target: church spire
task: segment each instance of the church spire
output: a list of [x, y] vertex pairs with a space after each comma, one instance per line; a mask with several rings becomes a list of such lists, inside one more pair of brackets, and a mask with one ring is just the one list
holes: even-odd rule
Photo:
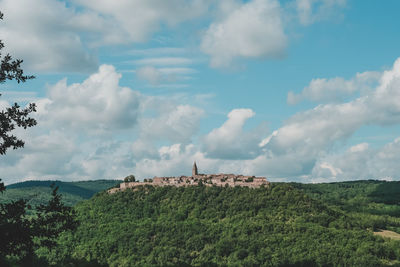
[[197, 166], [195, 160], [193, 165], [192, 172], [192, 176], [194, 176], [198, 175], [198, 171]]

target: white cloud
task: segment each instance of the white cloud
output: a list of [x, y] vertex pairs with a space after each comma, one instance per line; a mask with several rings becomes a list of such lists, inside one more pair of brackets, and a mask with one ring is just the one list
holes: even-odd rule
[[369, 147], [369, 144], [367, 143], [361, 143], [356, 145], [355, 145], [349, 148], [349, 151], [354, 153], [366, 151]]
[[[38, 100], [37, 94], [36, 92], [22, 91], [6, 91], [1, 94], [1, 98], [9, 102], [16, 102], [20, 104], [21, 106], [21, 103], [33, 102], [37, 100]], [[0, 110], [2, 110], [1, 106], [0, 105]]]
[[[28, 176], [46, 178], [52, 176], [82, 178], [114, 178], [133, 173], [140, 179], [157, 175], [169, 175], [190, 174], [190, 167], [194, 160], [198, 161], [203, 173], [223, 172], [264, 175], [270, 178], [291, 180], [316, 181], [381, 178], [399, 179], [399, 160], [400, 138], [380, 148], [374, 148], [365, 143], [354, 145], [343, 152], [336, 152], [350, 136], [365, 125], [400, 125], [400, 58], [389, 71], [382, 72], [378, 87], [366, 91], [362, 96], [344, 103], [321, 104], [314, 108], [297, 114], [285, 121], [282, 126], [269, 134], [264, 127], [244, 131], [245, 122], [256, 114], [251, 109], [236, 109], [231, 111], [226, 122], [203, 137], [198, 138], [198, 128], [205, 111], [196, 107], [183, 104], [172, 98], [139, 95], [130, 89], [119, 86], [120, 76], [112, 66], [103, 65], [97, 72], [81, 83], [68, 85], [65, 80], [49, 88], [47, 98], [38, 102], [38, 117], [40, 127], [24, 132], [23, 139], [28, 141], [25, 149], [10, 152], [0, 164], [3, 178], [12, 181]], [[90, 135], [90, 129], [103, 130], [113, 129], [108, 136]], [[124, 136], [119, 136], [121, 128], [127, 129]], [[54, 166], [44, 167], [54, 161]]]
[[135, 60], [134, 63], [138, 65], [143, 65], [162, 66], [166, 66], [183, 65], [187, 65], [192, 63], [192, 60], [188, 58], [180, 57], [158, 57], [156, 58], [146, 58], [138, 60]]
[[169, 83], [174, 82], [178, 80], [184, 80], [190, 78], [189, 74], [192, 74], [196, 72], [194, 69], [188, 68], [179, 67], [161, 68], [157, 68], [150, 66], [146, 66], [140, 68], [136, 70], [136, 74], [138, 78], [146, 81], [153, 86], [157, 86], [163, 83]]
[[194, 161], [199, 162], [199, 173], [219, 173], [223, 172], [228, 173], [237, 173], [244, 170], [241, 167], [240, 160], [234, 161], [226, 161], [218, 159], [211, 159], [206, 157], [204, 153], [199, 151], [197, 146], [193, 144], [184, 145], [179, 143], [177, 144], [173, 144], [169, 146], [163, 146], [158, 151], [158, 157], [152, 159], [148, 158], [142, 159], [136, 162], [135, 172], [139, 178], [150, 178], [156, 176], [166, 176], [187, 175], [191, 175], [192, 165]]
[[157, 85], [161, 82], [162, 78], [162, 74], [159, 70], [154, 67], [149, 66], [145, 66], [136, 70], [136, 73], [137, 77], [148, 82], [153, 85]]
[[[81, 83], [77, 83], [68, 85], [65, 79], [48, 88], [46, 99], [42, 98], [37, 101], [38, 111], [35, 115], [38, 121], [38, 126], [24, 130], [19, 129], [16, 133], [21, 139], [27, 141], [24, 149], [10, 151], [0, 163], [1, 173], [3, 180], [9, 183], [26, 179], [58, 179], [71, 180], [120, 178], [134, 172], [135, 163], [144, 159], [165, 157], [166, 153], [160, 154], [157, 146], [161, 143], [184, 143], [189, 144], [193, 135], [197, 132], [200, 120], [205, 112], [201, 109], [188, 105], [179, 104], [178, 99], [171, 97], [144, 96], [125, 87], [119, 86], [121, 75], [116, 72], [114, 67], [109, 65], [102, 65], [96, 73], [91, 75]], [[2, 101], [6, 107], [10, 104], [6, 101]]]
[[53, 179], [60, 176], [65, 173], [68, 173], [72, 175], [79, 173], [80, 171], [79, 165], [75, 164], [71, 161], [75, 154], [79, 154], [79, 149], [74, 138], [63, 132], [55, 130], [43, 135], [34, 136], [30, 130], [30, 134], [26, 133], [22, 134], [25, 145], [24, 149], [16, 150], [10, 150], [0, 163], [0, 166], [2, 170], [2, 177], [6, 183], [16, 182], [23, 178], [28, 179]]
[[95, 12], [106, 18], [110, 23], [115, 25], [119, 32], [113, 36], [109, 36], [105, 41], [109, 43], [138, 42], [142, 42], [147, 41], [151, 34], [159, 30], [161, 25], [173, 26], [182, 22], [192, 20], [202, 15], [207, 11], [208, 5], [208, 1], [198, 0], [172, 0], [168, 1], [160, 0], [145, 1], [137, 0], [122, 0], [117, 2], [105, 0], [74, 0], [74, 2]]
[[[118, 44], [129, 44], [149, 41], [153, 34], [174, 29], [183, 24], [190, 29], [188, 38], [198, 41], [200, 23], [188, 24], [198, 19], [206, 23], [211, 20], [211, 24], [201, 35], [201, 50], [211, 57], [211, 67], [229, 67], [235, 59], [260, 58], [278, 58], [284, 55], [287, 42], [283, 24], [286, 14], [277, 0], [253, 0], [249, 1], [227, 0], [217, 2], [209, 0], [153, 0], [149, 1], [133, 0], [110, 1], [104, 0], [74, 0], [70, 1], [40, 0], [0, 0], [0, 8], [5, 14], [5, 20], [0, 23], [0, 33], [8, 51], [14, 56], [25, 60], [26, 68], [38, 72], [90, 72], [97, 68], [97, 56], [91, 52], [94, 47], [108, 46]], [[155, 57], [136, 60], [136, 64], [147, 66], [189, 65], [193, 61], [184, 57], [172, 57], [182, 53], [182, 48], [167, 47], [150, 49], [133, 49], [127, 54]], [[345, 6], [345, 0], [296, 0], [296, 9], [302, 23], [307, 24], [325, 17], [338, 7]], [[171, 57], [159, 58], [163, 53], [168, 53]], [[158, 35], [157, 40], [163, 38]]]
[[142, 176], [188, 174], [193, 160], [198, 161], [202, 171], [208, 173], [219, 172], [240, 173], [256, 175], [264, 175], [271, 179], [296, 180], [307, 182], [365, 179], [400, 179], [398, 163], [399, 159], [400, 138], [378, 149], [371, 148], [366, 142], [351, 146], [344, 153], [334, 152], [354, 133], [364, 125], [391, 125], [400, 123], [400, 89], [400, 58], [394, 63], [393, 68], [381, 74], [379, 84], [374, 89], [370, 88], [359, 97], [354, 100], [343, 103], [335, 103], [319, 105], [313, 109], [298, 113], [285, 122], [282, 126], [264, 139], [259, 136], [254, 144], [263, 150], [250, 157], [237, 158], [246, 150], [247, 144], [240, 142], [245, 121], [255, 114], [250, 110], [235, 110], [230, 113], [227, 121], [220, 127], [213, 130], [196, 144], [183, 145], [177, 142], [174, 146], [168, 146], [158, 151], [158, 157], [143, 159], [137, 162], [136, 169]]
[[346, 6], [347, 0], [296, 0], [296, 7], [300, 23], [304, 25], [308, 25], [313, 23], [316, 21], [323, 20], [332, 17], [337, 14], [336, 10], [342, 8]]
[[288, 104], [294, 105], [303, 100], [309, 100], [315, 102], [341, 102], [346, 97], [351, 96], [358, 92], [364, 94], [369, 93], [374, 88], [375, 88], [382, 74], [378, 72], [374, 72], [368, 71], [369, 72], [358, 73], [351, 80], [346, 80], [340, 77], [337, 77], [329, 79], [321, 78], [313, 79], [307, 87], [305, 87], [301, 93], [297, 94], [289, 91], [287, 99]]
[[177, 88], [182, 87], [186, 87], [187, 85], [180, 83], [193, 78], [190, 76], [198, 71], [188, 66], [194, 64], [194, 60], [184, 56], [187, 52], [184, 48], [164, 47], [160, 47], [158, 48], [154, 48], [130, 51], [130, 54], [143, 57], [143, 58], [132, 61], [133, 64], [137, 65], [137, 69], [135, 70], [136, 76], [140, 79], [148, 82], [152, 87], [173, 87]]
[[79, 161], [82, 171], [81, 177], [85, 177], [87, 179], [97, 179], [101, 178], [110, 179], [121, 178], [133, 173], [134, 163], [134, 159], [130, 147], [130, 143], [116, 140], [94, 140], [94, 142], [85, 142], [84, 152], [79, 155], [83, 158]]
[[3, 110], [9, 107], [10, 107], [10, 106], [9, 102], [4, 100], [0, 100], [0, 110]]
[[[175, 100], [156, 97], [149, 97], [143, 104], [143, 114], [138, 123], [138, 137], [133, 143], [131, 147], [134, 159], [141, 162], [142, 159], [151, 160], [162, 160], [164, 154], [159, 152], [159, 148], [157, 148], [157, 143], [168, 143], [186, 145], [191, 143], [193, 137], [199, 129], [200, 120], [204, 114], [204, 110], [188, 105], [179, 105]], [[148, 116], [149, 113], [153, 115]]]
[[[97, 59], [85, 49], [79, 34], [80, 29], [82, 26], [80, 20], [89, 15], [75, 13], [75, 11], [67, 7], [64, 2], [49, 0], [2, 0], [0, 3], [0, 8], [5, 15], [4, 20], [0, 24], [0, 33], [5, 44], [7, 51], [16, 58], [21, 58], [25, 61], [24, 65], [27, 69], [37, 71], [48, 71], [52, 72], [63, 71], [93, 71], [97, 66]], [[89, 20], [95, 19], [92, 15]]]
[[169, 75], [177, 75], [188, 74], [192, 74], [196, 72], [196, 70], [191, 68], [181, 67], [169, 67], [165, 68], [159, 68], [159, 70], [162, 74]]
[[114, 67], [109, 65], [101, 65], [97, 73], [93, 74], [83, 82], [68, 85], [65, 78], [49, 88], [47, 100], [37, 102], [39, 110], [38, 114], [39, 118], [53, 125], [58, 125], [60, 127], [80, 129], [78, 131], [99, 132], [131, 128], [136, 124], [139, 110], [140, 94], [126, 87], [120, 87], [119, 82], [121, 75], [116, 72]]
[[324, 160], [329, 162], [329, 165], [336, 169], [340, 169], [341, 173], [325, 173], [321, 171], [321, 165], [317, 163], [311, 175], [325, 181], [349, 180], [362, 179], [373, 179], [396, 180], [400, 179], [398, 163], [400, 159], [400, 139], [398, 138], [378, 149], [370, 148], [366, 145], [360, 144], [363, 145], [362, 150], [354, 151], [353, 147], [341, 154], [334, 154], [327, 156]]
[[[367, 125], [391, 125], [400, 123], [400, 105], [398, 99], [400, 99], [400, 58], [394, 64], [392, 69], [384, 72], [381, 77], [379, 84], [374, 91], [371, 91], [365, 95], [347, 103], [320, 105], [311, 110], [299, 113], [293, 116], [280, 128], [276, 132], [268, 141], [263, 143], [267, 152], [270, 153], [269, 158], [286, 162], [286, 167], [300, 165], [300, 167], [291, 175], [308, 175], [318, 160], [326, 156], [329, 152], [332, 146], [349, 137], [362, 126]], [[358, 147], [360, 150], [364, 144]], [[282, 169], [282, 173], [288, 170]]]
[[319, 168], [321, 168], [321, 170], [327, 170], [329, 172], [330, 176], [332, 176], [336, 177], [338, 174], [342, 174], [344, 172], [341, 169], [333, 167], [333, 166], [328, 163], [324, 162], [319, 165]]
[[184, 48], [176, 47], [159, 47], [155, 48], [139, 49], [134, 49], [127, 52], [127, 54], [134, 56], [152, 57], [156, 56], [173, 55], [180, 55], [185, 53], [186, 52]]
[[146, 158], [141, 160], [136, 163], [135, 172], [138, 177], [144, 178], [156, 176], [174, 176], [178, 173], [181, 174], [185, 174], [189, 175], [191, 170], [190, 167], [193, 163], [195, 157], [196, 159], [196, 148], [192, 145], [188, 145], [184, 146], [180, 144], [174, 144], [170, 146], [164, 146], [159, 149], [158, 152], [159, 155], [157, 159], [150, 159]]
[[211, 66], [216, 67], [226, 67], [230, 65], [235, 58], [271, 58], [281, 57], [284, 53], [286, 45], [287, 39], [283, 30], [279, 2], [272, 0], [253, 0], [237, 7], [233, 12], [229, 12], [222, 20], [212, 23], [204, 35], [202, 40], [201, 47], [203, 52], [211, 56]]
[[203, 149], [207, 157], [223, 159], [244, 159], [256, 157], [261, 151], [259, 145], [260, 139], [263, 134], [263, 129], [266, 133], [266, 129], [259, 128], [246, 132], [243, 131], [243, 126], [247, 120], [256, 114], [250, 109], [234, 109], [228, 115], [228, 120], [220, 127], [213, 130], [203, 138]]
[[[181, 0], [174, 0], [166, 2], [161, 0], [149, 1], [119, 1], [118, 4], [104, 0], [98, 1], [82, 1], [78, 0], [70, 2], [50, 0], [0, 0], [0, 8], [5, 15], [5, 19], [0, 24], [0, 33], [8, 51], [17, 58], [25, 59], [25, 68], [37, 72], [91, 72], [97, 68], [97, 56], [88, 51], [94, 47], [117, 44], [147, 41], [152, 34], [158, 31], [161, 25], [167, 25], [172, 27], [182, 22], [194, 19], [205, 14], [209, 5], [208, 1], [195, 0], [191, 1]], [[164, 58], [152, 63], [166, 65], [175, 64], [189, 64], [190, 60], [183, 58]], [[158, 48], [151, 51], [173, 54], [183, 52], [178, 48]], [[142, 62], [146, 65], [150, 64]]]
[[131, 149], [134, 158], [139, 160], [144, 158], [149, 159], [154, 159], [159, 157], [158, 151], [154, 143], [154, 140], [150, 139], [143, 138], [139, 138], [131, 144]]
[[157, 107], [152, 105], [159, 101], [151, 104], [152, 108], [157, 110], [159, 116], [153, 117], [145, 117], [141, 118], [140, 123], [141, 139], [160, 140], [167, 140], [173, 142], [187, 143], [190, 142], [191, 138], [198, 130], [199, 124], [199, 120], [203, 117], [204, 113], [202, 109], [188, 105], [178, 105], [176, 106], [172, 104], [164, 103]]

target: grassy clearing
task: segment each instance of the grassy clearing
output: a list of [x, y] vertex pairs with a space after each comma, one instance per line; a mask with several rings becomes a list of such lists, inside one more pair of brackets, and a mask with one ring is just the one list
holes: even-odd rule
[[383, 237], [390, 238], [394, 240], [400, 240], [400, 234], [397, 233], [392, 231], [386, 230], [379, 230], [375, 232], [374, 231], [374, 235], [378, 235]]

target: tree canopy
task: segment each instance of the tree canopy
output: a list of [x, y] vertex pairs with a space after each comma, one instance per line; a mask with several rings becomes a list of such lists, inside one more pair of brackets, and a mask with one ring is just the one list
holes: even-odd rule
[[183, 187], [162, 187], [144, 186], [114, 194], [102, 193], [76, 205], [77, 216], [81, 225], [74, 231], [60, 235], [58, 247], [52, 252], [43, 256], [56, 266], [67, 266], [71, 258], [82, 261], [90, 261], [107, 266], [383, 266], [387, 263], [398, 263], [400, 259], [399, 241], [386, 241], [373, 235], [363, 223], [339, 209], [329, 207], [324, 203], [313, 199], [300, 190], [286, 184], [273, 184], [269, 187], [254, 189], [239, 187], [229, 188], [197, 186]]
[[[22, 108], [15, 102], [14, 105], [4, 110], [0, 111], [0, 155], [6, 154], [7, 149], [10, 148], [16, 149], [24, 146], [24, 141], [11, 134], [12, 131], [17, 127], [21, 127], [25, 129], [34, 126], [38, 122], [33, 118], [29, 117], [29, 114], [36, 111], [36, 106], [34, 103], [30, 103], [26, 108]], [[9, 54], [3, 55], [2, 51], [5, 47], [4, 43], [0, 40], [0, 59], [1, 63], [0, 68], [0, 84], [4, 83], [8, 80], [16, 80], [19, 84], [35, 77], [31, 75], [24, 75], [23, 69], [21, 67], [23, 60], [17, 59], [13, 59]], [[3, 13], [0, 12], [0, 19], [3, 19]]]
[[[51, 249], [56, 245], [55, 241], [59, 234], [65, 231], [71, 230], [76, 228], [77, 224], [72, 208], [64, 205], [61, 200], [61, 196], [57, 192], [59, 187], [54, 187], [52, 193], [52, 197], [48, 203], [38, 206], [35, 211], [34, 215], [27, 215], [27, 209], [31, 207], [27, 204], [27, 200], [21, 199], [5, 203], [0, 203], [0, 266], [4, 266], [17, 264], [22, 265], [34, 266], [36, 261], [35, 252], [38, 248]], [[36, 125], [36, 120], [30, 117], [29, 114], [36, 111], [36, 105], [31, 103], [25, 108], [21, 108], [16, 102], [14, 105], [0, 112], [0, 155], [5, 155], [8, 148], [16, 149], [24, 146], [24, 141], [19, 139], [10, 133], [17, 127], [21, 127], [25, 129]], [[34, 78], [34, 76], [26, 76], [21, 68], [22, 60], [18, 59], [13, 59], [9, 54], [3, 55], [1, 51], [4, 47], [4, 43], [0, 40], [0, 83], [4, 83], [8, 80], [14, 80], [18, 83]], [[0, 178], [0, 193], [3, 193], [6, 188]], [[3, 19], [3, 13], [0, 12], [0, 19]]]
[[136, 180], [135, 176], [133, 175], [128, 175], [128, 176], [124, 178], [124, 182], [135, 182]]

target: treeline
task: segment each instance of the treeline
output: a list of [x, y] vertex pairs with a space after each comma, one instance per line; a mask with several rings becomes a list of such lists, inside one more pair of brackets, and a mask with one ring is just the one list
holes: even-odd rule
[[48, 181], [27, 181], [8, 185], [6, 190], [0, 195], [0, 203], [6, 203], [12, 201], [17, 201], [24, 198], [30, 206], [33, 207], [40, 205], [46, 204], [51, 198], [52, 189], [49, 187], [53, 184], [59, 188], [58, 192], [63, 195], [63, 203], [68, 206], [73, 206], [80, 201], [91, 198], [96, 192], [103, 191], [122, 182], [121, 180], [105, 180], [83, 181], [70, 182], [56, 181]]
[[[57, 246], [57, 240], [60, 233], [64, 233], [75, 230], [78, 224], [74, 210], [70, 207], [63, 205], [62, 198], [58, 193], [58, 187], [52, 185], [51, 199], [45, 204], [39, 205], [33, 208], [28, 204], [26, 200], [22, 199], [5, 203], [0, 203], [0, 266], [48, 266], [47, 260], [40, 258], [36, 252], [40, 250], [50, 251]], [[4, 192], [6, 188], [0, 179], [0, 194]]]
[[252, 189], [239, 187], [228, 188], [197, 186], [184, 188], [147, 186], [114, 194], [101, 193], [75, 207], [80, 225], [73, 233], [65, 233], [59, 238], [57, 247], [50, 252], [37, 253], [55, 266], [69, 265], [73, 262], [96, 266], [102, 265], [107, 266], [375, 266], [394, 265], [400, 263], [400, 242], [375, 237], [366, 226], [345, 211], [310, 197], [304, 191], [287, 184], [277, 184], [267, 188]]
[[301, 190], [306, 194], [312, 198], [323, 202], [331, 208], [343, 210], [347, 215], [355, 220], [364, 228], [369, 228], [373, 230], [382, 229], [388, 229], [400, 233], [400, 182], [396, 181], [383, 181], [370, 180], [366, 181], [359, 181], [341, 182], [317, 184], [312, 184], [290, 183], [291, 186]]

